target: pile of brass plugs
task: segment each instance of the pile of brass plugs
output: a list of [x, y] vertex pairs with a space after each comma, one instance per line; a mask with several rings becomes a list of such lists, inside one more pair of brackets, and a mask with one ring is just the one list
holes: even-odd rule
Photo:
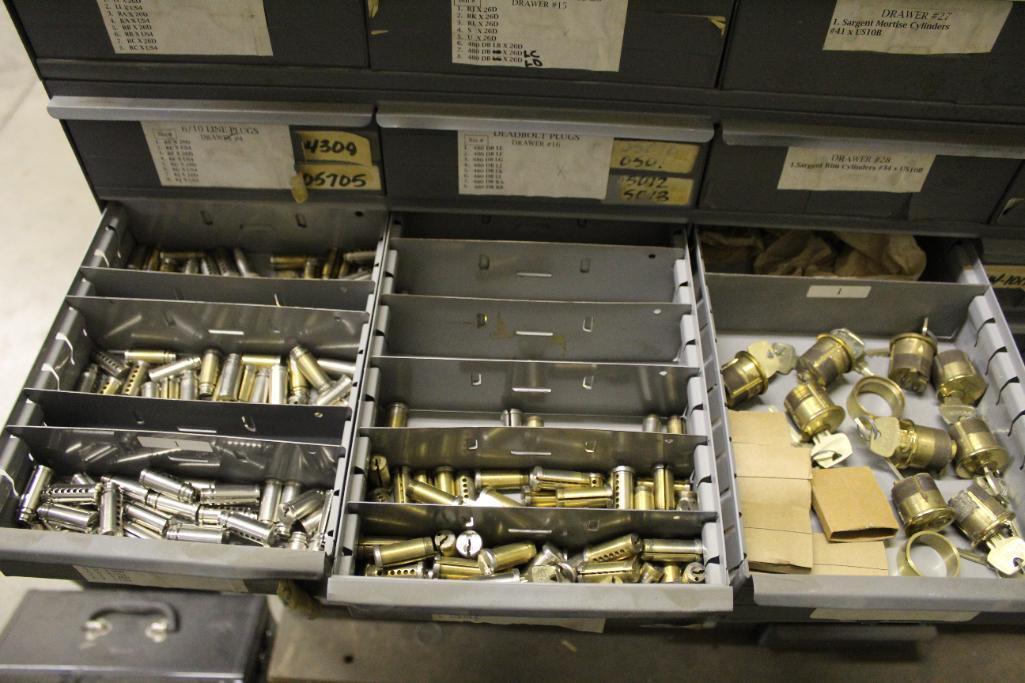
[[207, 349], [201, 356], [158, 350], [128, 350], [121, 352], [93, 351], [90, 363], [79, 377], [75, 390], [87, 393], [189, 400], [329, 406], [348, 406], [347, 399], [352, 389], [355, 364], [351, 362], [317, 358], [304, 346], [294, 346], [285, 359], [275, 355], [223, 353], [216, 349]]
[[704, 583], [703, 548], [701, 540], [673, 539], [642, 539], [634, 533], [592, 546], [572, 555], [548, 542], [540, 546], [527, 540], [487, 548], [481, 535], [470, 529], [458, 534], [452, 531], [441, 531], [433, 536], [409, 539], [362, 536], [356, 548], [357, 560], [362, 563], [364, 576], [400, 578], [546, 583], [557, 582], [602, 583]]
[[221, 544], [233, 542], [299, 550], [321, 550], [327, 533], [330, 499], [322, 489], [304, 489], [299, 482], [270, 479], [261, 484], [232, 484], [209, 480], [185, 480], [144, 468], [136, 480], [114, 476], [102, 476], [99, 482], [87, 473], [76, 473], [65, 481], [55, 481], [54, 469], [40, 464], [35, 467], [19, 501], [18, 520], [27, 526], [89, 534]]
[[371, 279], [375, 254], [374, 250], [344, 251], [333, 248], [321, 256], [310, 254], [274, 254], [269, 257], [269, 271], [257, 271], [244, 251], [238, 247], [231, 249], [220, 247], [209, 250], [165, 250], [158, 247], [140, 245], [133, 250], [125, 266], [132, 270], [211, 275], [230, 277], [270, 277], [288, 279], [315, 279], [324, 280], [337, 279], [355, 281]]
[[[676, 482], [672, 468], [664, 463], [652, 466], [651, 478], [637, 478], [635, 469], [626, 465], [615, 466], [608, 473], [554, 469], [538, 466], [531, 469], [482, 469], [458, 471], [446, 465], [429, 470], [417, 470], [405, 465], [390, 466], [386, 455], [372, 455], [367, 464], [367, 477], [371, 488], [368, 499], [377, 502], [412, 503], [450, 505], [471, 505], [491, 507], [560, 507], [690, 511], [698, 508], [696, 493], [688, 482]], [[539, 416], [525, 416], [519, 409], [504, 410], [501, 416], [503, 425], [541, 428], [545, 425]], [[387, 408], [386, 423], [389, 428], [405, 428], [408, 423], [408, 405], [395, 403]], [[647, 432], [662, 432], [662, 421], [658, 415], [649, 415], [643, 419], [642, 429]], [[680, 416], [670, 416], [665, 423], [669, 433], [683, 434], [685, 427]]]
[[[909, 574], [918, 573], [909, 552], [918, 543], [929, 544], [950, 560], [947, 567], [959, 566], [959, 556], [984, 564], [1007, 576], [1025, 573], [1025, 541], [1017, 529], [1001, 473], [1011, 463], [1010, 455], [975, 408], [988, 386], [967, 354], [957, 348], [940, 352], [926, 321], [920, 331], [897, 334], [889, 342], [889, 369], [886, 377], [874, 375], [867, 369], [865, 345], [858, 336], [843, 328], [823, 334], [795, 362], [799, 383], [785, 398], [783, 407], [803, 439], [812, 441], [812, 461], [825, 468], [840, 463], [854, 451], [846, 435], [834, 433], [846, 417], [844, 409], [832, 402], [827, 389], [840, 377], [854, 370], [864, 375], [848, 395], [847, 410], [871, 452], [885, 459], [899, 478], [891, 490], [895, 506], [910, 537], [902, 555], [901, 570]], [[723, 366], [722, 375], [728, 405], [734, 407], [765, 392], [772, 376], [787, 366], [785, 345], [757, 342]], [[948, 430], [916, 424], [903, 416], [906, 391], [922, 395], [931, 384], [939, 404], [938, 411]], [[933, 477], [952, 465], [958, 478], [974, 480], [970, 486], [945, 502]], [[986, 556], [958, 550], [940, 532], [953, 523], [975, 548], [988, 549]], [[889, 406], [891, 415], [873, 415], [860, 401], [864, 394], [876, 394]], [[925, 470], [907, 478], [902, 469]]]

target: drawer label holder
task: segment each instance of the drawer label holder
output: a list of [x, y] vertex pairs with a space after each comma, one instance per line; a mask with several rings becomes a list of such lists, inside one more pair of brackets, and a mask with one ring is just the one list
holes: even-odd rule
[[897, 193], [915, 193], [920, 192], [935, 160], [935, 154], [909, 153], [891, 153], [868, 150], [789, 147], [777, 187], [782, 190], [827, 191], [859, 191]]

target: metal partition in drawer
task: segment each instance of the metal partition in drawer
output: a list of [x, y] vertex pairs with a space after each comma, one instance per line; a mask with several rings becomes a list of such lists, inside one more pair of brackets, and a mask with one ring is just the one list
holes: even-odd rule
[[582, 211], [598, 215], [661, 216], [682, 215], [695, 205], [708, 142], [713, 135], [710, 119], [698, 116], [665, 115], [639, 111], [597, 113], [581, 110], [382, 102], [375, 117], [382, 130], [389, 199], [395, 208], [478, 207], [483, 211], [514, 210], [537, 212]]
[[[205, 99], [146, 99], [107, 97], [56, 96], [50, 101], [49, 113], [63, 122], [94, 190], [101, 197], [154, 196], [168, 197], [313, 202], [369, 201], [384, 194], [378, 133], [372, 122], [373, 108], [369, 105], [265, 102]], [[225, 95], [213, 89], [207, 89], [211, 98]]]
[[20, 25], [37, 60], [108, 60], [124, 63], [137, 63], [140, 81], [152, 77], [145, 65], [157, 62], [188, 62], [215, 66], [219, 64], [249, 64], [310, 67], [323, 66], [363, 67], [368, 64], [362, 0], [233, 0], [224, 3], [180, 2], [173, 0], [150, 0], [126, 3], [113, 0], [9, 0], [8, 5]]
[[[487, 275], [486, 283], [465, 278], [461, 302], [545, 305], [531, 295], [530, 281], [521, 290], [516, 264], [528, 264], [543, 248], [567, 258], [553, 259], [567, 266], [589, 253], [614, 261], [601, 244], [489, 242], [485, 239], [442, 241], [398, 236], [399, 230], [418, 234], [416, 216], [398, 216], [388, 243], [387, 272], [374, 323], [377, 338], [371, 349], [340, 529], [340, 543], [326, 598], [360, 615], [483, 617], [501, 615], [573, 623], [588, 619], [664, 622], [701, 621], [729, 609], [733, 597], [725, 564], [716, 467], [708, 443], [710, 431], [692, 305], [690, 264], [685, 249], [672, 248], [674, 228], [665, 225], [660, 247], [644, 249], [666, 257], [644, 270], [657, 280], [634, 293], [646, 306], [681, 307], [681, 318], [674, 322], [677, 349], [670, 359], [621, 362], [542, 359], [537, 349], [523, 348], [483, 357], [458, 357], [461, 350], [482, 348], [452, 330], [446, 358], [418, 352], [414, 330], [396, 325], [396, 306], [425, 306], [424, 316], [443, 309], [442, 296], [422, 295], [418, 284], [434, 280], [403, 277], [403, 268], [431, 270], [437, 264], [421, 262], [427, 252], [472, 254], [486, 249], [504, 269]], [[642, 535], [701, 539], [707, 580], [702, 585], [545, 585], [364, 577], [356, 556], [360, 535], [418, 535], [443, 528], [477, 528], [492, 545], [519, 539], [563, 544], [572, 550], [634, 530]], [[641, 474], [658, 462], [669, 462], [680, 480], [689, 480], [698, 495], [694, 511], [547, 508], [485, 508], [474, 504], [430, 505], [369, 501], [368, 458], [381, 452], [394, 464], [428, 469], [446, 464], [460, 469], [546, 466], [600, 470], [627, 463]], [[585, 311], [594, 304], [574, 297], [585, 286], [593, 297], [610, 284], [604, 280], [583, 283], [572, 274], [553, 272], [546, 300]], [[641, 420], [650, 413], [686, 415], [686, 435], [641, 432]], [[499, 413], [512, 407], [543, 419], [545, 427], [501, 426]], [[389, 404], [404, 402], [410, 407], [407, 427], [388, 427], [384, 420]], [[480, 287], [505, 299], [482, 299]], [[631, 248], [622, 248], [623, 263], [631, 263]], [[413, 337], [393, 341], [394, 330]], [[407, 354], [395, 356], [390, 348], [400, 346]], [[608, 340], [606, 350], [615, 351], [616, 342]], [[406, 294], [394, 294], [401, 282]]]
[[998, 206], [992, 221], [994, 224], [1018, 227], [1025, 227], [1025, 169], [1022, 169], [1015, 178], [1009, 187], [1006, 194]]
[[[881, 5], [840, 0], [831, 3], [818, 0], [740, 0], [731, 28], [731, 45], [724, 69], [723, 87], [728, 90], [927, 101], [982, 105], [1020, 105], [1025, 102], [1019, 46], [1025, 34], [1025, 8], [1013, 2], [951, 3], [940, 6], [885, 7]], [[916, 31], [918, 23], [928, 27]]]
[[[953, 277], [947, 282], [913, 282], [830, 279], [830, 290], [840, 293], [856, 286], [865, 295], [859, 298], [822, 297], [821, 281], [798, 277], [707, 274], [706, 280], [720, 359], [728, 359], [758, 338], [794, 343], [799, 354], [809, 347], [819, 332], [845, 325], [863, 336], [869, 349], [886, 349], [890, 336], [919, 328], [925, 316], [938, 339], [940, 351], [957, 348], [967, 353], [989, 384], [977, 410], [1013, 458], [1004, 475], [1016, 507], [1024, 482], [1022, 471], [1023, 433], [1017, 421], [1025, 406], [1020, 380], [1025, 370], [991, 289], [970, 245], [956, 243], [947, 254]], [[959, 578], [898, 577], [896, 556], [907, 537], [901, 528], [896, 537], [885, 542], [890, 576], [844, 576], [753, 573], [753, 604], [738, 601], [736, 618], [747, 620], [807, 619], [888, 621], [1018, 620], [1025, 601], [1017, 581], [999, 578], [990, 568], [962, 560]], [[871, 454], [848, 418], [840, 428], [851, 437], [855, 452], [846, 465], [870, 467], [887, 498], [895, 478], [881, 459]], [[945, 429], [934, 394], [930, 388], [922, 396], [905, 392], [907, 404], [904, 415], [918, 424]], [[765, 394], [735, 409], [764, 410], [771, 406], [782, 407], [784, 397], [797, 381], [791, 375], [774, 377]], [[935, 477], [945, 500], [967, 487], [971, 480], [957, 478], [949, 467]], [[834, 402], [843, 406], [856, 377], [852, 374], [829, 389]], [[870, 356], [869, 365], [875, 373], [886, 374], [887, 356]], [[967, 541], [951, 526], [944, 534], [958, 546], [967, 549]], [[744, 583], [745, 571], [737, 576]]]
[[848, 120], [830, 123], [820, 117], [813, 123], [795, 123], [776, 118], [765, 120], [724, 120], [713, 145], [702, 188], [701, 208], [762, 214], [813, 215], [916, 221], [987, 223], [1025, 157], [1025, 140], [1015, 133], [997, 129], [960, 128], [954, 132], [908, 124], [898, 127], [889, 122]]
[[[282, 580], [302, 581], [315, 590], [334, 551], [334, 522], [346, 470], [352, 410], [345, 406], [277, 405], [90, 394], [74, 390], [94, 347], [122, 349], [140, 345], [197, 353], [212, 346], [224, 351], [285, 355], [293, 343], [302, 343], [324, 358], [343, 359], [355, 364], [354, 384], [360, 385], [380, 256], [386, 214], [366, 208], [310, 206], [299, 209], [290, 204], [132, 199], [108, 205], [82, 268], [32, 368], [22, 397], [12, 412], [0, 442], [0, 564], [5, 573], [135, 585], [216, 590], [274, 592]], [[326, 522], [319, 550], [178, 542], [19, 528], [15, 520], [20, 495], [36, 463], [52, 467], [59, 479], [83, 471], [96, 478], [110, 474], [133, 478], [146, 466], [183, 477], [253, 485], [277, 477], [327, 491]], [[336, 293], [332, 281], [309, 282], [316, 297], [331, 308], [297, 307], [280, 302], [236, 303], [261, 299], [266, 284], [257, 279], [123, 270], [121, 266], [136, 239], [167, 247], [196, 248], [219, 245], [290, 252], [332, 243], [373, 253], [372, 270], [358, 292]], [[197, 300], [145, 298], [156, 293], [190, 292]], [[111, 276], [102, 293], [85, 276], [99, 273]], [[178, 277], [182, 284], [150, 283], [148, 276]], [[228, 294], [216, 291], [228, 279], [238, 280]]]
[[[372, 69], [378, 70], [604, 82], [613, 83], [708, 87], [715, 86], [733, 4], [727, 0], [702, 0], [689, 2], [683, 11], [676, 2], [661, 0], [608, 0], [531, 5], [526, 3], [498, 2], [490, 6], [459, 3], [404, 1], [371, 3], [368, 17], [369, 43]], [[559, 83], [551, 83], [552, 93], [558, 93]]]

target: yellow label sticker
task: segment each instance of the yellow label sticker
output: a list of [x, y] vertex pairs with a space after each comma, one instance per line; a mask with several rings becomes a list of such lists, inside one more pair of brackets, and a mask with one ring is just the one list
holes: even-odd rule
[[693, 187], [693, 180], [688, 178], [641, 175], [625, 175], [615, 177], [618, 196], [620, 202], [685, 206], [690, 204]]
[[351, 190], [360, 191], [381, 190], [381, 183], [380, 172], [377, 166], [356, 166], [347, 164], [331, 163], [315, 163], [313, 164], [298, 164], [298, 171], [302, 173], [305, 186], [311, 190]]
[[985, 268], [990, 281], [994, 288], [1006, 288], [1010, 289], [1019, 288], [1025, 288], [1025, 266], [1021, 265], [995, 265], [987, 264]]
[[616, 139], [614, 143], [610, 168], [643, 171], [660, 171], [668, 173], [676, 173], [687, 174], [692, 172], [699, 152], [699, 146], [694, 144], [638, 140], [624, 140]]
[[303, 131], [297, 132], [305, 161], [335, 161], [364, 166], [372, 165], [371, 143], [367, 138], [343, 131]]

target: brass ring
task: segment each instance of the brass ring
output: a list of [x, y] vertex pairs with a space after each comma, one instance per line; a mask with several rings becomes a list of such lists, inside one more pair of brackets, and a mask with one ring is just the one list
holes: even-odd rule
[[891, 415], [898, 418], [902, 417], [905, 406], [905, 398], [903, 390], [894, 381], [881, 376], [871, 375], [862, 378], [856, 383], [848, 397], [846, 404], [848, 414], [854, 419], [863, 417], [873, 419], [881, 416], [873, 414], [860, 403], [860, 395], [868, 393], [875, 394], [883, 399], [890, 408]]
[[898, 573], [902, 576], [924, 576], [911, 556], [911, 550], [916, 545], [925, 545], [933, 549], [944, 562], [946, 570], [945, 578], [958, 577], [960, 570], [960, 556], [957, 549], [950, 540], [938, 532], [925, 530], [913, 534], [907, 541], [903, 549], [898, 555]]

